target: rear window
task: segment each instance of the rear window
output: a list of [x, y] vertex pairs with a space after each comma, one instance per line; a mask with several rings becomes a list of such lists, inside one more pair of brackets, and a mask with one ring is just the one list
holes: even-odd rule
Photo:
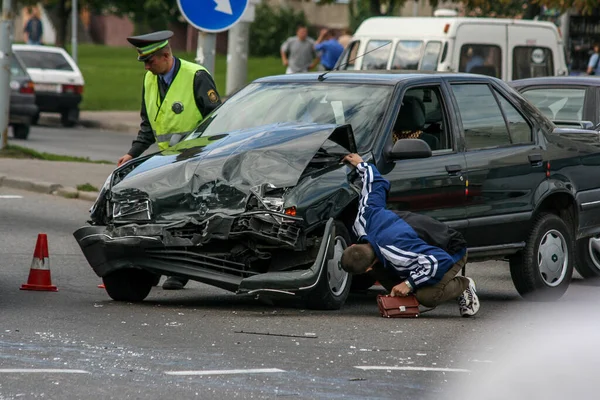
[[512, 78], [513, 80], [534, 77], [554, 76], [553, 57], [551, 49], [540, 47], [536, 47], [516, 46], [513, 51], [513, 73]]
[[12, 78], [13, 77], [23, 77], [27, 76], [27, 75], [25, 71], [15, 56], [11, 57], [11, 62], [10, 69]]
[[581, 121], [582, 117], [585, 94], [585, 89], [581, 88], [533, 88], [523, 92], [522, 95], [533, 104], [547, 117], [552, 120], [573, 121]]
[[27, 68], [49, 69], [67, 71], [73, 71], [73, 69], [65, 57], [61, 53], [57, 53], [44, 51], [16, 50], [16, 52], [24, 63]]
[[502, 60], [500, 47], [493, 45], [470, 44], [466, 44], [461, 47], [461, 56], [459, 66], [459, 72], [464, 72], [492, 76], [500, 79], [502, 70], [501, 65]]

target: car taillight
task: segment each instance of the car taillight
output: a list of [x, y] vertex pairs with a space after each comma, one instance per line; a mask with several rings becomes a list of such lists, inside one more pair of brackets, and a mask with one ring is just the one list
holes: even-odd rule
[[81, 85], [62, 85], [62, 89], [63, 93], [69, 93], [82, 94], [83, 92], [83, 86]]
[[19, 92], [25, 94], [33, 94], [34, 92], [34, 86], [33, 82], [29, 81], [27, 81], [20, 87]]

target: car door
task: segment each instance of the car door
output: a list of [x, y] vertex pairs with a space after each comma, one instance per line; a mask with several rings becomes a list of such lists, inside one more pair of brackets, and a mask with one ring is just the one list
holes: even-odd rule
[[528, 119], [515, 105], [515, 100], [510, 100], [510, 96], [493, 85], [486, 82], [453, 82], [450, 86], [455, 100], [465, 142], [465, 155], [468, 174], [466, 208], [468, 223], [466, 238], [470, 248], [497, 245], [519, 246], [516, 238], [525, 237], [528, 225], [519, 223], [530, 220], [535, 190], [545, 178], [544, 152], [541, 146], [536, 143], [534, 132], [535, 122]]
[[464, 230], [466, 226], [465, 195], [465, 178], [466, 162], [461, 148], [455, 137], [456, 128], [449, 117], [448, 96], [447, 89], [439, 82], [412, 86], [402, 91], [399, 102], [395, 110], [396, 116], [392, 130], [386, 133], [389, 149], [395, 141], [418, 136], [432, 147], [432, 154], [431, 158], [398, 160], [387, 163], [380, 169], [391, 184], [391, 188], [388, 197], [388, 208], [395, 210], [407, 210], [428, 215], [446, 223], [460, 230]]

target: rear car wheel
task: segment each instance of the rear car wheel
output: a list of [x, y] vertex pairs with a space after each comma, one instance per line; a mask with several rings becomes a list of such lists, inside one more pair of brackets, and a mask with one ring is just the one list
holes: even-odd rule
[[25, 124], [14, 124], [13, 127], [13, 136], [17, 139], [26, 140], [28, 137], [30, 130], [30, 126]]
[[592, 278], [600, 276], [600, 235], [597, 236], [581, 239], [576, 242], [576, 255], [575, 268], [583, 278]]
[[31, 124], [33, 125], [37, 125], [39, 121], [40, 115], [40, 114], [38, 111], [36, 114], [32, 116]]
[[71, 109], [63, 110], [61, 113], [61, 124], [66, 127], [72, 127], [76, 125], [78, 123], [79, 119], [79, 109], [77, 108], [73, 108]]
[[335, 239], [333, 253], [329, 255], [327, 263], [323, 270], [315, 288], [307, 295], [306, 302], [308, 308], [323, 310], [333, 310], [340, 309], [345, 302], [349, 294], [352, 280], [352, 276], [342, 269], [341, 264], [341, 257], [343, 252], [351, 243], [347, 229], [343, 223], [335, 221]]
[[149, 293], [155, 280], [155, 275], [147, 271], [133, 268], [125, 268], [113, 272], [103, 278], [103, 283], [108, 294], [114, 301], [138, 302], [143, 301]]
[[544, 213], [539, 215], [534, 224], [525, 248], [522, 253], [510, 258], [510, 268], [512, 279], [517, 290], [524, 299], [537, 301], [555, 300], [563, 296], [569, 285], [573, 273], [574, 255], [572, 233], [568, 225], [556, 214]]

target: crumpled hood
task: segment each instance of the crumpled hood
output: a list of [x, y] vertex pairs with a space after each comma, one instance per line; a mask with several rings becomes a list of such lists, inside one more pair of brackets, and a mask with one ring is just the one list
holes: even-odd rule
[[182, 142], [151, 157], [143, 162], [112, 188], [113, 200], [118, 201], [136, 198], [149, 198], [152, 203], [153, 215], [172, 219], [179, 213], [199, 212], [199, 217], [220, 212], [231, 214], [244, 211], [246, 198], [251, 188], [267, 183], [276, 188], [290, 187], [296, 184], [309, 163], [328, 138], [333, 140], [345, 147], [352, 147], [342, 139], [352, 134], [351, 129], [347, 126], [284, 123], [212, 136], [204, 136]]

